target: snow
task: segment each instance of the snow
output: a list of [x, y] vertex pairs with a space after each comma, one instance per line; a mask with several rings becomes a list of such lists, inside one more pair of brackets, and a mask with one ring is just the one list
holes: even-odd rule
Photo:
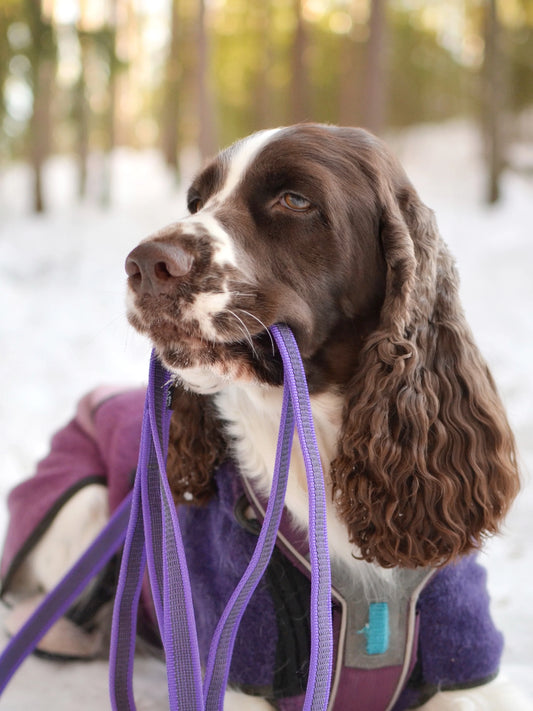
[[[113, 205], [104, 210], [93, 200], [76, 202], [74, 164], [66, 158], [55, 158], [47, 165], [49, 212], [42, 216], [29, 215], [30, 174], [24, 165], [11, 166], [0, 173], [0, 340], [2, 351], [0, 363], [2, 470], [0, 485], [0, 540], [8, 522], [4, 502], [11, 487], [32, 473], [36, 461], [46, 453], [51, 434], [71, 417], [77, 398], [99, 383], [138, 383], [146, 381], [150, 345], [134, 333], [124, 318], [124, 258], [141, 238], [184, 214], [183, 192], [176, 187], [157, 154], [122, 150], [115, 153], [112, 165]], [[531, 236], [532, 179], [510, 173], [505, 176], [502, 202], [493, 207], [484, 206], [480, 144], [476, 132], [468, 124], [456, 122], [440, 126], [421, 126], [390, 139], [424, 201], [435, 209], [440, 228], [457, 259], [462, 281], [462, 296], [470, 323], [498, 384], [517, 437], [524, 476], [523, 490], [507, 521], [504, 535], [488, 542], [483, 558], [488, 569], [493, 615], [506, 636], [504, 670], [533, 697], [533, 549], [528, 547], [533, 503], [533, 328], [530, 310], [533, 300], [533, 240]], [[62, 665], [33, 658], [25, 663], [0, 701], [0, 709], [71, 708], [74, 698], [78, 710], [108, 708], [105, 662]], [[136, 667], [142, 709], [163, 708], [164, 674], [158, 662], [144, 659]], [[96, 195], [103, 178], [103, 162], [93, 161], [90, 187]]]

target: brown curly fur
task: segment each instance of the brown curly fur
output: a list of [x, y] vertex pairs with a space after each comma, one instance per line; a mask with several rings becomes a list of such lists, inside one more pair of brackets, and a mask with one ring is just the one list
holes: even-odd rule
[[432, 212], [421, 203], [413, 189], [405, 187], [395, 195], [390, 183], [382, 184], [381, 236], [387, 267], [387, 286], [379, 328], [368, 338], [360, 358], [360, 365], [347, 389], [337, 457], [332, 464], [331, 474], [338, 511], [348, 527], [351, 540], [360, 548], [362, 558], [387, 567], [441, 565], [480, 546], [483, 537], [496, 531], [519, 487], [514, 440], [490, 374], [473, 341], [459, 301], [457, 275], [451, 258], [438, 233]]
[[216, 416], [215, 408], [210, 398], [189, 392], [180, 387], [176, 387], [173, 392], [172, 401], [173, 414], [171, 419], [167, 465], [167, 476], [176, 503], [182, 503], [200, 505], [206, 503], [215, 492], [213, 473], [222, 462], [226, 453], [226, 443]]

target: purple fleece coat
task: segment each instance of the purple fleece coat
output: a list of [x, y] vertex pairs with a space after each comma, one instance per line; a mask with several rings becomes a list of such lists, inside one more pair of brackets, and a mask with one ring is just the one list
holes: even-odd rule
[[[136, 466], [145, 391], [141, 389], [118, 393], [100, 389], [88, 395], [80, 403], [76, 417], [53, 437], [49, 455], [39, 463], [35, 476], [16, 487], [9, 496], [10, 522], [1, 564], [2, 591], [8, 589], [13, 574], [24, 556], [46, 528], [56, 512], [72, 494], [88, 483], [101, 482], [108, 484], [111, 511], [115, 509], [131, 487]], [[423, 591], [418, 601], [419, 629], [417, 664], [408, 683], [394, 707], [394, 711], [412, 708], [426, 700], [439, 688], [455, 688], [482, 683], [497, 674], [503, 642], [490, 617], [485, 571], [471, 556], [440, 570]], [[233, 463], [227, 462], [216, 473], [218, 494], [204, 507], [182, 507], [179, 513], [182, 532], [187, 549], [195, 604], [201, 653], [205, 662], [211, 637], [221, 612], [245, 569], [255, 547], [256, 537], [236, 520], [235, 504], [244, 491]], [[272, 688], [278, 641], [280, 636], [272, 589], [262, 580], [244, 616], [236, 642], [230, 677], [232, 682], [257, 691]], [[300, 697], [279, 702], [280, 709], [300, 709]], [[335, 711], [345, 711], [336, 704]]]

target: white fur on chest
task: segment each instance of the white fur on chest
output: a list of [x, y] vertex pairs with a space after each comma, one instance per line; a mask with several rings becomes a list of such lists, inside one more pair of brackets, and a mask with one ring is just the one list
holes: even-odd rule
[[[250, 478], [261, 493], [267, 497], [271, 490], [282, 404], [282, 389], [251, 384], [228, 386], [216, 394], [215, 399], [221, 417], [225, 420], [228, 433], [232, 439], [233, 451], [242, 475]], [[331, 558], [340, 559], [351, 566], [355, 563], [352, 554], [357, 550], [349, 543], [346, 529], [335, 513], [332, 501], [329, 468], [335, 453], [342, 415], [342, 396], [333, 392], [310, 397], [315, 428], [325, 479], [327, 508], [328, 538]], [[295, 526], [303, 530], [308, 530], [308, 501], [306, 471], [297, 435], [294, 437], [285, 503]]]

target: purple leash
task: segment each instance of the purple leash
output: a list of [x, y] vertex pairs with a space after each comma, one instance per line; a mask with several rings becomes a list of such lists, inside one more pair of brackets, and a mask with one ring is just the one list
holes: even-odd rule
[[272, 326], [272, 334], [276, 341], [284, 364], [285, 387], [289, 387], [293, 398], [297, 429], [306, 469], [309, 501], [309, 543], [312, 572], [311, 587], [311, 651], [309, 675], [304, 706], [304, 711], [323, 709], [327, 708], [331, 683], [333, 656], [333, 642], [331, 596], [331, 578], [330, 561], [327, 536], [326, 501], [324, 478], [314, 427], [305, 373], [298, 348], [291, 330], [285, 325]]
[[[309, 676], [304, 707], [305, 711], [324, 711], [327, 707], [331, 681], [332, 659], [331, 586], [326, 529], [326, 506], [323, 474], [315, 436], [304, 370], [294, 338], [287, 326], [275, 326], [272, 330], [283, 360], [285, 377], [283, 406], [272, 489], [263, 525], [252, 559], [221, 617], [211, 644], [202, 694], [198, 645], [190, 587], [181, 535], [165, 472], [166, 450], [170, 413], [165, 408], [169, 377], [153, 354], [152, 358], [137, 480], [134, 493], [132, 517], [126, 543], [114, 614], [110, 672], [113, 709], [133, 711], [132, 672], [136, 606], [142, 580], [142, 566], [138, 564], [143, 554], [139, 520], [143, 518], [146, 531], [146, 552], [157, 616], [166, 657], [171, 711], [216, 711], [222, 708], [233, 648], [239, 625], [247, 605], [269, 562], [275, 543], [284, 501], [295, 420], [308, 476], [310, 519], [310, 555], [312, 567], [311, 602], [311, 652]], [[163, 504], [163, 516], [153, 503], [157, 498], [157, 479], [159, 479], [159, 499]]]
[[105, 564], [125, 539], [121, 569], [114, 608], [110, 655], [110, 698], [115, 711], [136, 711], [132, 685], [137, 613], [144, 573], [147, 566], [158, 624], [166, 657], [170, 710], [175, 711], [217, 711], [222, 708], [233, 648], [239, 625], [247, 605], [268, 564], [275, 544], [284, 502], [295, 422], [306, 467], [309, 496], [309, 541], [312, 570], [311, 593], [311, 649], [309, 674], [304, 706], [304, 711], [326, 711], [328, 703], [331, 681], [333, 649], [331, 606], [331, 580], [326, 525], [326, 501], [323, 475], [314, 429], [304, 369], [294, 337], [288, 327], [282, 325], [271, 328], [284, 364], [284, 393], [273, 483], [263, 524], [252, 559], [221, 617], [212, 641], [203, 685], [192, 596], [181, 532], [165, 469], [171, 412], [166, 406], [170, 378], [153, 353], [143, 420], [138, 470], [131, 498], [131, 515], [125, 532], [129, 501], [125, 501], [87, 552], [11, 641], [0, 658], [0, 693], [26, 655], [31, 652], [45, 632], [65, 611], [95, 572]]
[[178, 711], [203, 711], [201, 670], [191, 591], [183, 544], [175, 507], [166, 476], [166, 451], [171, 412], [166, 406], [169, 376], [152, 353], [137, 473], [134, 487], [131, 516], [126, 539], [114, 608], [110, 655], [110, 693], [112, 708], [118, 711], [131, 711], [135, 709], [132, 682], [138, 604], [146, 560], [157, 618], [166, 658], [170, 709]]
[[284, 387], [282, 410], [271, 493], [269, 497], [264, 520], [254, 552], [247, 568], [221, 616], [213, 637], [208, 658], [204, 684], [206, 709], [222, 709], [225, 689], [227, 685], [232, 654], [239, 624], [250, 599], [267, 567], [271, 557], [280, 523], [287, 483], [294, 429], [294, 420], [290, 391], [288, 387]]

